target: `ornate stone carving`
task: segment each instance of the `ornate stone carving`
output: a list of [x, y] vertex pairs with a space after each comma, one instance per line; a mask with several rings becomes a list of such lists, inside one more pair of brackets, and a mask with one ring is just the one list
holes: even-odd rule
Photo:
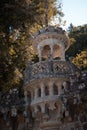
[[64, 74], [66, 76], [73, 75], [73, 77], [76, 73], [77, 72], [78, 72], [77, 68], [72, 64], [68, 62], [55, 60], [47, 60], [49, 61], [45, 61], [34, 64], [27, 70], [29, 71], [24, 73], [27, 73], [25, 75], [27, 76], [24, 78], [29, 80], [26, 82], [26, 80], [25, 80], [25, 84], [28, 82], [32, 80], [37, 79], [37, 78], [40, 79], [44, 77], [49, 77], [49, 76], [54, 77], [58, 76], [56, 77], [64, 77]]

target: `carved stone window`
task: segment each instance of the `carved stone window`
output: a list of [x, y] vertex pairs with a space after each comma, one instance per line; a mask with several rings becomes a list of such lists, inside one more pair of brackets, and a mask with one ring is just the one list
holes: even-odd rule
[[41, 97], [41, 89], [39, 87], [38, 92], [38, 97]]
[[47, 86], [45, 86], [45, 94], [46, 96], [49, 95], [49, 90]]
[[54, 83], [53, 85], [53, 93], [54, 95], [58, 95], [58, 88]]

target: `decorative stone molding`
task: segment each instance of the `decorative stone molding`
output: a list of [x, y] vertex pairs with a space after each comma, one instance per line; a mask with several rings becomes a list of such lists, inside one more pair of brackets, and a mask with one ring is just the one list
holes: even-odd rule
[[66, 51], [69, 47], [70, 46], [69, 39], [64, 35], [53, 33], [54, 34], [48, 33], [50, 34], [42, 34], [38, 37], [34, 39], [33, 40], [34, 44], [33, 42], [34, 46], [33, 44], [34, 48], [34, 50], [37, 51], [37, 46], [40, 45], [40, 41], [41, 42], [48, 39], [48, 40], [51, 39], [56, 39], [57, 41], [61, 41], [58, 43], [62, 43], [60, 42], [64, 43], [65, 47], [65, 49]]
[[79, 71], [72, 63], [63, 61], [53, 60], [47, 60], [49, 61], [45, 61], [39, 62], [38, 63], [31, 65], [33, 66], [28, 67], [28, 70], [25, 75], [26, 75], [25, 80], [25, 84], [26, 84], [34, 80], [45, 78], [50, 77], [60, 77], [62, 78], [67, 77], [69, 78], [73, 76], [74, 78], [77, 73], [78, 72], [79, 74]]
[[[45, 39], [49, 39], [50, 38], [55, 39], [53, 38], [59, 39], [59, 40], [64, 42], [67, 50], [69, 46], [70, 45], [68, 36], [64, 30], [61, 29], [63, 28], [58, 27], [56, 28], [52, 26], [48, 26], [47, 28], [42, 29], [36, 33], [31, 41], [33, 41], [34, 45], [37, 46], [37, 44], [38, 44]], [[37, 47], [35, 47], [35, 48], [36, 48]]]
[[39, 103], [40, 104], [41, 102], [42, 104], [44, 100], [44, 104], [45, 103], [52, 101], [57, 101], [59, 99], [60, 101], [60, 96], [58, 95], [54, 95], [52, 96], [46, 96], [42, 98], [38, 98], [34, 100], [31, 102], [31, 106]]

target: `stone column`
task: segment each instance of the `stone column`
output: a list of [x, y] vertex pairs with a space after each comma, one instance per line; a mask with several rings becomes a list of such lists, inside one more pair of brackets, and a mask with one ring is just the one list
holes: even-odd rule
[[24, 91], [24, 93], [25, 99], [24, 97], [25, 103], [25, 110], [24, 113], [26, 117], [27, 114], [28, 102], [28, 96], [26, 95], [28, 95], [27, 91]]
[[34, 98], [35, 100], [38, 96], [38, 92], [37, 94], [38, 89], [36, 88], [35, 89], [35, 93]]
[[45, 113], [45, 104], [43, 102], [41, 105], [41, 112], [44, 113]]
[[62, 94], [61, 93], [61, 85], [58, 81], [58, 83], [56, 83], [58, 90], [58, 95]]
[[38, 52], [39, 62], [42, 61], [42, 49], [39, 45], [38, 47]]
[[62, 51], [62, 59], [60, 60], [65, 61], [65, 50], [63, 46]]
[[49, 86], [49, 90], [50, 96], [53, 96], [53, 83], [51, 82], [47, 85]]
[[57, 107], [58, 107], [57, 114], [57, 119], [60, 120], [61, 116], [61, 108], [62, 110], [60, 102]]
[[51, 50], [51, 59], [53, 59], [53, 45], [50, 46]]
[[31, 102], [34, 98], [34, 94], [32, 89], [31, 94]]
[[36, 114], [38, 110], [37, 106], [34, 106], [34, 111]]
[[27, 107], [28, 103], [27, 91], [24, 91], [24, 97], [25, 95], [24, 101], [25, 99], [25, 104]]
[[74, 78], [70, 77], [70, 85], [73, 86], [74, 80]]
[[41, 97], [44, 97], [45, 93], [44, 86], [43, 82], [40, 86], [41, 86]]

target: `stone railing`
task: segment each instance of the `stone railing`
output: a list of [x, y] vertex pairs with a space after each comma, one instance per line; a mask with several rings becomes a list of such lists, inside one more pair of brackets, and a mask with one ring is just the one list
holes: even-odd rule
[[45, 103], [49, 101], [50, 102], [56, 101], [54, 102], [58, 101], [58, 98], [60, 101], [60, 98], [61, 100], [60, 95], [55, 95], [51, 96], [47, 96], [41, 97], [39, 99], [39, 97], [33, 100], [32, 99], [31, 105], [33, 105], [43, 103], [43, 100], [45, 104], [47, 104]]
[[33, 64], [28, 66], [25, 72], [25, 79], [24, 83], [27, 84], [27, 83], [32, 81], [35, 80], [47, 77], [57, 77], [64, 78], [62, 77], [66, 78], [71, 76], [72, 75], [76, 76], [75, 75], [78, 71], [76, 67], [71, 63], [67, 61], [50, 60], [46, 61], [44, 61]]

